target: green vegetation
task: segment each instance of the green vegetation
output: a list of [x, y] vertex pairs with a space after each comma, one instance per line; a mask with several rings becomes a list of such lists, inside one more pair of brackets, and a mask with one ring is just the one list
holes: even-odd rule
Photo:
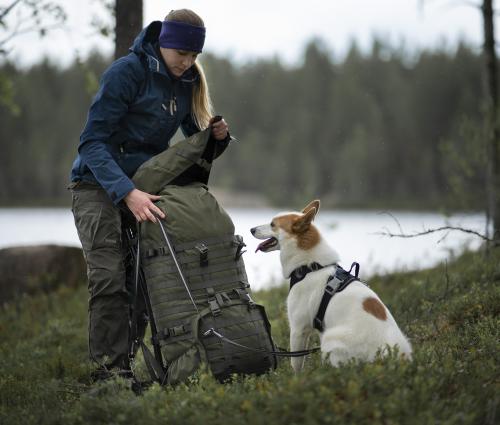
[[[339, 368], [322, 365], [318, 354], [310, 358], [305, 372], [294, 376], [287, 360], [282, 362], [276, 371], [260, 377], [236, 378], [231, 384], [217, 384], [206, 371], [199, 373], [186, 384], [163, 389], [156, 385], [137, 398], [120, 379], [96, 386], [89, 385], [86, 343], [86, 290], [59, 289], [55, 294], [21, 298], [0, 310], [0, 424], [11, 424], [234, 424], [265, 423], [288, 424], [495, 424], [499, 419], [500, 369], [500, 261], [499, 254], [467, 253], [447, 265], [420, 272], [398, 273], [371, 279], [370, 284], [381, 296], [412, 341], [415, 353], [413, 362], [405, 362], [393, 356], [370, 364], [353, 361]], [[287, 346], [288, 340], [284, 306], [287, 290], [285, 286], [255, 293], [256, 299], [265, 305], [272, 322], [274, 337], [279, 345]], [[145, 372], [139, 360], [139, 374]]]

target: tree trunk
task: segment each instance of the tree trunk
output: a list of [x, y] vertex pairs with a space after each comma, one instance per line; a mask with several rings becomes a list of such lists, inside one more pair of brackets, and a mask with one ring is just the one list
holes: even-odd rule
[[499, 167], [500, 163], [500, 133], [498, 111], [498, 89], [497, 66], [497, 60], [495, 48], [494, 21], [493, 0], [483, 0], [482, 10], [484, 25], [484, 53], [486, 65], [488, 108], [489, 139], [488, 142], [489, 174], [488, 203], [488, 213], [493, 225], [493, 238], [497, 247], [500, 243], [500, 171]]
[[142, 30], [143, 20], [143, 0], [116, 0], [115, 7], [116, 24], [115, 27], [115, 52], [114, 57], [117, 59], [128, 54], [128, 50], [138, 33]]

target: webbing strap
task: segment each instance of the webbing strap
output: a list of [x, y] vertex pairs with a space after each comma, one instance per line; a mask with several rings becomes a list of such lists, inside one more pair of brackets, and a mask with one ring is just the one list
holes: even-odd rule
[[[198, 253], [195, 257], [194, 255], [178, 257], [178, 261], [182, 264], [184, 270], [204, 268], [202, 270], [211, 270], [207, 268], [209, 261], [211, 265], [215, 265], [223, 263], [228, 264], [234, 264], [235, 251], [234, 249], [230, 251], [226, 249], [225, 251], [221, 250], [217, 253], [214, 253], [206, 251], [203, 253]], [[170, 257], [168, 257], [159, 261], [163, 263], [160, 268], [162, 273], [172, 273], [177, 272], [175, 265]], [[147, 267], [151, 265], [151, 261], [147, 266]], [[204, 265], [202, 262], [203, 259]]]
[[[236, 283], [240, 288], [248, 288], [248, 285], [246, 281], [241, 279], [241, 276], [234, 274], [233, 275], [218, 279], [202, 280], [195, 282], [190, 282], [190, 288], [197, 297], [197, 291], [204, 291], [208, 287], [213, 287], [216, 291], [220, 291], [221, 289], [230, 290], [234, 288]], [[175, 296], [182, 287], [180, 286], [178, 281], [174, 279], [169, 279], [171, 280], [161, 282], [161, 285], [157, 285], [148, 291], [149, 293], [154, 294], [155, 297], [162, 297], [161, 300], [166, 297], [170, 297], [170, 299]], [[150, 275], [147, 279], [151, 279]]]
[[[229, 245], [218, 247], [209, 246], [205, 245], [210, 250], [206, 253], [209, 254], [211, 260], [217, 259], [223, 257], [235, 257], [235, 253], [237, 253], [237, 248]], [[157, 248], [149, 248], [143, 255], [144, 258], [148, 260], [148, 265], [156, 261], [153, 258], [164, 256], [169, 256], [170, 254], [167, 247], [162, 246]], [[198, 252], [188, 253], [185, 249], [182, 253], [177, 253], [177, 257], [179, 261], [185, 264], [193, 263], [199, 261], [200, 253]], [[164, 260], [158, 259], [157, 262]]]
[[[221, 263], [201, 268], [197, 268], [184, 272], [184, 277], [189, 279], [190, 278], [205, 276], [208, 274], [226, 271], [231, 271], [240, 276], [246, 271], [243, 264], [238, 265], [231, 261], [229, 262]], [[179, 280], [179, 277], [177, 273], [169, 273], [164, 270], [160, 270], [157, 274], [153, 274], [147, 273], [147, 278], [153, 278], [160, 275], [166, 279], [174, 279]], [[181, 278], [181, 283], [183, 283]]]
[[[357, 280], [359, 272], [359, 263], [353, 263], [348, 273], [338, 265], [334, 275], [329, 276], [317, 313], [313, 321], [313, 327], [321, 332], [324, 330], [324, 316], [329, 303], [331, 299], [336, 293], [340, 292], [344, 289], [351, 283]], [[355, 276], [351, 275], [350, 273], [353, 268], [355, 269]]]
[[206, 160], [202, 158], [198, 158], [198, 156], [193, 154], [189, 154], [187, 150], [178, 149], [176, 153], [177, 155], [189, 160], [203, 168], [205, 171], [210, 172], [211, 168], [211, 163]]
[[179, 243], [175, 245], [175, 249], [176, 253], [178, 253], [187, 249], [194, 249], [198, 243], [204, 243], [207, 245], [230, 242], [239, 243], [238, 235], [229, 234], [227, 235], [219, 236], [202, 239], [201, 240]]
[[158, 382], [163, 385], [167, 376], [163, 368], [158, 362], [144, 342], [141, 339], [140, 344], [142, 349], [144, 360], [149, 373], [151, 377], [154, 381]]
[[255, 352], [272, 354], [276, 356], [283, 357], [300, 357], [319, 351], [321, 347], [316, 347], [311, 349], [295, 351], [278, 351], [262, 349], [258, 349], [241, 344], [238, 343], [224, 336], [213, 328], [208, 329], [202, 336], [207, 336], [214, 335], [220, 339], [234, 346], [242, 348], [246, 350]]

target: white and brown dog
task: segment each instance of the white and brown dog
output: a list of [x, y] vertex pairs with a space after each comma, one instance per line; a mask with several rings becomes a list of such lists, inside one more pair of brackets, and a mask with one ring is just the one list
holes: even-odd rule
[[[307, 349], [310, 337], [314, 329], [313, 324], [322, 300], [328, 278], [336, 272], [339, 258], [337, 253], [330, 247], [312, 222], [319, 210], [320, 202], [317, 200], [312, 202], [301, 212], [282, 213], [274, 217], [270, 224], [263, 225], [250, 229], [253, 236], [259, 239], [266, 239], [258, 246], [257, 251], [268, 252], [279, 249], [284, 278], [288, 278], [299, 270], [304, 270], [304, 265], [308, 273], [291, 288], [287, 300], [288, 316], [290, 327], [290, 346], [292, 351]], [[335, 293], [326, 307], [320, 336], [323, 359], [329, 359], [334, 366], [353, 358], [371, 361], [379, 351], [382, 355], [388, 352], [387, 347], [397, 346], [400, 354], [411, 359], [411, 346], [387, 308], [374, 291], [356, 279], [340, 292]], [[304, 357], [291, 359], [295, 372], [303, 368]]]

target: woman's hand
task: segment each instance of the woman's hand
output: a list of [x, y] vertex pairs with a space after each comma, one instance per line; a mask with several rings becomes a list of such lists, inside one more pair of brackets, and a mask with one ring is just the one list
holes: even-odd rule
[[124, 199], [127, 206], [133, 214], [138, 222], [150, 221], [156, 223], [157, 221], [156, 217], [153, 213], [165, 219], [165, 214], [152, 202], [160, 199], [160, 196], [152, 195], [134, 188], [132, 191], [128, 193]]
[[211, 133], [214, 138], [219, 141], [223, 140], [227, 137], [228, 133], [228, 125], [223, 118], [216, 120], [216, 119], [221, 117], [214, 117], [210, 119], [209, 125], [211, 128]]

